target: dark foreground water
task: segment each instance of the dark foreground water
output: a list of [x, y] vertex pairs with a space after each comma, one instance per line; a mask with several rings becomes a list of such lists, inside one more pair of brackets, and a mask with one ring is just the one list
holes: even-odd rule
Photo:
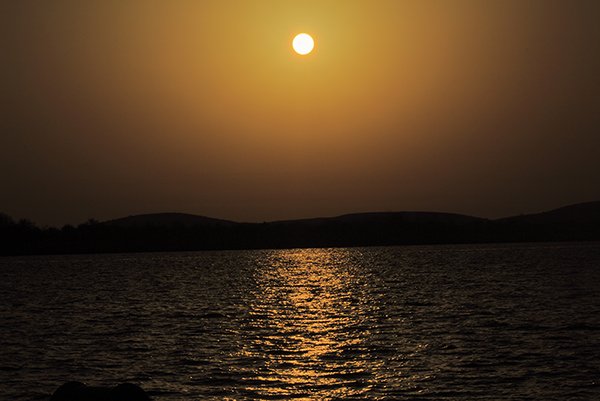
[[71, 380], [110, 385], [126, 381], [140, 384], [158, 400], [329, 399], [488, 400], [600, 400], [600, 243], [287, 250], [161, 254], [131, 254], [10, 258], [0, 259], [0, 400], [44, 400], [61, 383]]

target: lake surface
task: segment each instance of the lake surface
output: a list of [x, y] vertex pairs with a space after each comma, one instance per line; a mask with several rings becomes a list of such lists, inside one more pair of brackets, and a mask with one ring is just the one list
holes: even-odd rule
[[565, 244], [482, 245], [245, 251], [161, 254], [133, 254], [0, 258], [0, 398], [4, 400], [44, 400], [65, 381], [76, 380], [97, 385], [112, 385], [127, 381], [139, 384], [157, 400], [338, 399], [475, 400], [600, 400], [600, 243]]

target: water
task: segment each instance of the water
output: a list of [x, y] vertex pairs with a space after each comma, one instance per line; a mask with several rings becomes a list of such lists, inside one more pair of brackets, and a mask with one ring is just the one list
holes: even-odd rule
[[63, 382], [77, 380], [98, 385], [112, 385], [126, 381], [140, 384], [158, 400], [330, 399], [491, 400], [600, 400], [600, 243], [284, 250], [159, 254], [130, 254], [8, 258], [0, 259], [0, 398], [4, 400], [44, 400]]

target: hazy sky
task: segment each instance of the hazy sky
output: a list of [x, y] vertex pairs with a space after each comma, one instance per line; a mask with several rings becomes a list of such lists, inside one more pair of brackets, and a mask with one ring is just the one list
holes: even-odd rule
[[[258, 221], [330, 215], [364, 211], [433, 210], [495, 217], [542, 210], [576, 202], [600, 199], [600, 1], [504, 0], [491, 1], [414, 0], [266, 1], [0, 0], [0, 212], [46, 224], [78, 223], [92, 217], [102, 220], [131, 214], [176, 211], [244, 221]], [[299, 31], [313, 34], [317, 48], [310, 56], [293, 54], [291, 41]]]

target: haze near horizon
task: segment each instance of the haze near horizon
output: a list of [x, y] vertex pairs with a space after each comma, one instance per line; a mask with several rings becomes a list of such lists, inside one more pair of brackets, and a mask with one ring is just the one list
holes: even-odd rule
[[[81, 222], [91, 217], [103, 220], [141, 213], [183, 212], [238, 221], [267, 221], [370, 211], [430, 210], [496, 217], [547, 210], [573, 203], [600, 199], [600, 25], [600, 3], [593, 1], [375, 1], [173, 1], [59, 1], [1, 2], [0, 10], [2, 61], [0, 68], [2, 114], [0, 120], [0, 212], [52, 225]], [[305, 31], [318, 43], [313, 52], [301, 57], [291, 47], [294, 36]]]

